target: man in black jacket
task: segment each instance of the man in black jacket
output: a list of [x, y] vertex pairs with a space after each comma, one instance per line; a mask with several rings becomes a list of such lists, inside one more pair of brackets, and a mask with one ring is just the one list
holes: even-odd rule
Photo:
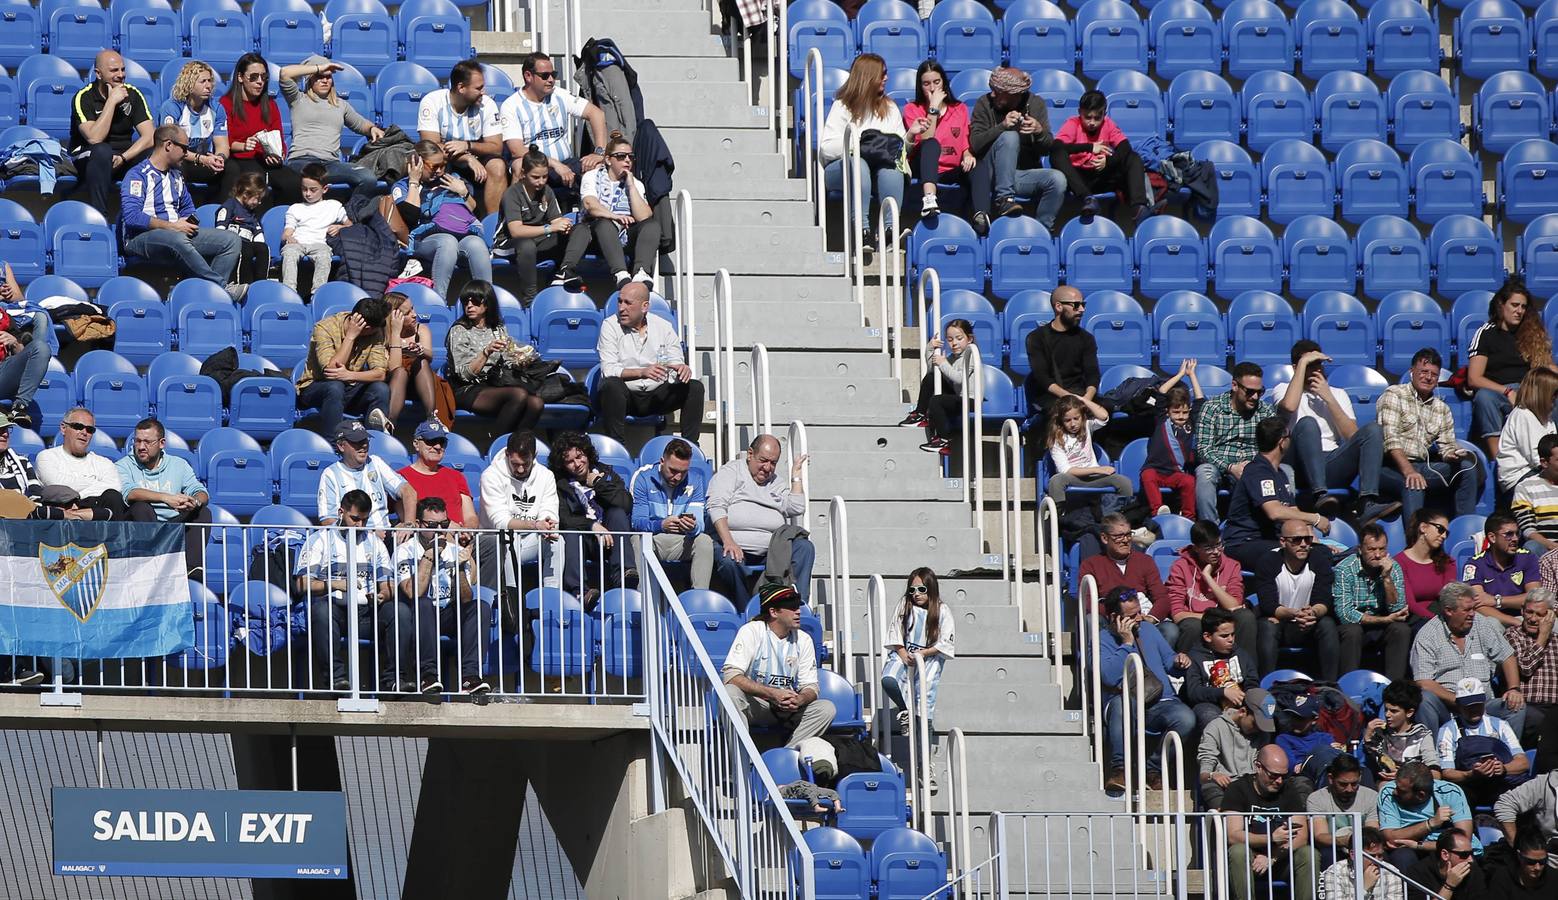
[[1031, 410], [1044, 418], [1058, 398], [1075, 395], [1091, 401], [1096, 399], [1100, 382], [1096, 340], [1080, 326], [1086, 302], [1078, 288], [1067, 285], [1056, 288], [1050, 297], [1055, 318], [1049, 323], [1030, 332], [1025, 344], [1030, 366], [1026, 387]]
[[1260, 557], [1255, 564], [1255, 592], [1259, 602], [1258, 641], [1261, 673], [1275, 670], [1279, 646], [1311, 649], [1318, 655], [1321, 681], [1335, 682], [1339, 676], [1339, 649], [1337, 621], [1329, 612], [1334, 577], [1331, 555], [1327, 548], [1315, 546], [1315, 538], [1310, 525], [1296, 519], [1285, 519], [1280, 524], [1279, 548]]
[[1016, 198], [1019, 193], [1034, 198], [1036, 219], [1048, 230], [1054, 232], [1056, 216], [1064, 199], [1066, 183], [1063, 173], [1042, 167], [1054, 143], [1046, 102], [1030, 92], [1031, 76], [1018, 69], [1003, 66], [990, 75], [990, 93], [977, 100], [972, 111], [969, 130], [970, 150], [978, 160], [972, 175], [972, 202], [977, 211], [972, 224], [981, 237], [988, 232], [991, 217], [1019, 215], [1023, 208]]

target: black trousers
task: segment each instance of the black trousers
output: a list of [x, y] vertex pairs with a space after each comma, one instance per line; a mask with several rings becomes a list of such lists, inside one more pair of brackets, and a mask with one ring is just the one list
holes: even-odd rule
[[[927, 137], [911, 149], [907, 157], [916, 182], [906, 194], [905, 208], [899, 212], [902, 218], [911, 219], [918, 216], [922, 204], [925, 184], [946, 181], [955, 181], [961, 185], [970, 205], [977, 210], [987, 209], [990, 204], [988, 184], [982, 203], [975, 201], [969, 174], [958, 167], [946, 173], [939, 172], [939, 161], [942, 150], [940, 143], [933, 137]], [[968, 210], [951, 208], [939, 203], [939, 207], [942, 211], [961, 213]]]
[[1340, 668], [1343, 673], [1360, 669], [1365, 646], [1375, 652], [1383, 650], [1384, 662], [1382, 673], [1394, 681], [1407, 678], [1408, 660], [1413, 638], [1412, 626], [1407, 622], [1393, 622], [1386, 625], [1340, 624], [1338, 631], [1340, 650]]
[[511, 243], [514, 251], [513, 260], [520, 286], [519, 299], [524, 306], [528, 307], [538, 292], [539, 275], [537, 268], [540, 261], [549, 259], [560, 264], [562, 259], [565, 243], [558, 234], [550, 234], [539, 238], [526, 238], [516, 239]]
[[287, 205], [301, 201], [301, 174], [285, 165], [270, 167], [265, 165], [262, 160], [251, 158], [230, 158], [226, 163], [222, 176], [220, 195], [225, 198], [231, 196], [233, 187], [241, 175], [247, 173], [256, 173], [264, 176], [270, 189], [270, 195], [265, 202], [266, 209], [278, 205]]
[[125, 173], [144, 158], [145, 154], [127, 158], [117, 170], [113, 165], [113, 156], [119, 152], [107, 143], [92, 144], [84, 157], [78, 157], [76, 161], [80, 188], [86, 191], [89, 203], [111, 221], [114, 217], [114, 210], [118, 209], [118, 182]]
[[1261, 617], [1258, 624], [1259, 664], [1262, 675], [1277, 669], [1278, 649], [1283, 647], [1312, 649], [1318, 657], [1321, 681], [1335, 682], [1339, 676], [1339, 652], [1336, 620], [1328, 615], [1306, 630], [1293, 621], [1273, 622]]
[[597, 401], [602, 433], [621, 442], [625, 440], [626, 419], [627, 415], [642, 416], [679, 411], [682, 437], [695, 444], [701, 433], [704, 399], [704, 387], [701, 381], [693, 380], [685, 382], [663, 383], [648, 392], [631, 390], [623, 379], [616, 377], [601, 378], [597, 390]]
[[1104, 168], [1099, 170], [1078, 168], [1072, 164], [1069, 152], [1057, 151], [1052, 156], [1052, 166], [1065, 175], [1069, 192], [1079, 197], [1086, 197], [1094, 194], [1112, 191], [1123, 194], [1128, 204], [1133, 207], [1145, 204], [1147, 200], [1144, 169], [1141, 158], [1134, 151], [1118, 152], [1108, 157]]
[[948, 380], [943, 379], [942, 393], [935, 393], [934, 372], [928, 372], [922, 379], [915, 411], [927, 415], [929, 422], [927, 437], [937, 437], [950, 438], [954, 431], [954, 423], [961, 414], [961, 399]]
[[[186, 563], [190, 570], [203, 566], [203, 550], [205, 539], [205, 528], [185, 528], [185, 539]], [[128, 506], [130, 520], [142, 522], [154, 522], [161, 521], [153, 504], [146, 501], [135, 501]], [[204, 504], [198, 508], [181, 513], [172, 520], [190, 524], [200, 524], [209, 525], [211, 521], [209, 506]]]

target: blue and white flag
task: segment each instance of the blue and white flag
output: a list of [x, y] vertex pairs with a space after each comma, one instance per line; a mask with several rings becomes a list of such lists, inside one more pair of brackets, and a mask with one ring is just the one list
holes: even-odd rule
[[16, 521], [8, 523], [0, 534], [0, 654], [76, 658], [124, 658], [164, 656], [193, 646], [193, 614], [184, 569], [184, 526], [178, 523]]

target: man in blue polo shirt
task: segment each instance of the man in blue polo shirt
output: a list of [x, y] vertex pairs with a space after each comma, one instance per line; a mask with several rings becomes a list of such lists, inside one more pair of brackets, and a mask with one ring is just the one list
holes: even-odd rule
[[169, 267], [174, 277], [196, 277], [228, 287], [244, 244], [236, 232], [213, 228], [202, 228], [197, 224], [194, 204], [181, 173], [181, 164], [189, 153], [188, 139], [183, 129], [171, 124], [158, 127], [153, 134], [153, 148], [148, 157], [128, 171], [120, 185], [121, 204], [120, 229], [126, 252]]
[[1283, 418], [1273, 416], [1258, 422], [1255, 434], [1256, 454], [1244, 467], [1233, 491], [1223, 535], [1226, 552], [1248, 570], [1254, 570], [1262, 557], [1279, 546], [1279, 531], [1283, 521], [1296, 520], [1330, 534], [1330, 520], [1317, 513], [1304, 512], [1296, 506], [1290, 481], [1279, 466], [1291, 443]]
[[1519, 625], [1519, 611], [1523, 607], [1528, 590], [1540, 583], [1539, 556], [1522, 547], [1519, 526], [1513, 517], [1505, 513], [1495, 513], [1487, 518], [1484, 529], [1490, 540], [1487, 549], [1473, 557], [1464, 567], [1462, 580], [1472, 587], [1476, 612], [1493, 618], [1507, 626]]
[[1447, 781], [1435, 779], [1427, 765], [1419, 761], [1403, 763], [1392, 781], [1384, 783], [1380, 789], [1377, 809], [1379, 825], [1391, 848], [1386, 859], [1400, 871], [1435, 853], [1434, 843], [1444, 829], [1453, 828], [1469, 835], [1477, 854], [1483, 849], [1474, 828], [1471, 809], [1461, 788]]
[[[116, 462], [131, 520], [144, 522], [167, 521], [202, 524], [210, 524], [209, 493], [186, 460], [166, 454], [166, 434], [164, 426], [156, 418], [146, 418], [137, 423], [132, 438], [132, 452]], [[202, 528], [186, 530], [186, 563], [191, 570], [202, 567], [201, 552], [204, 541]]]

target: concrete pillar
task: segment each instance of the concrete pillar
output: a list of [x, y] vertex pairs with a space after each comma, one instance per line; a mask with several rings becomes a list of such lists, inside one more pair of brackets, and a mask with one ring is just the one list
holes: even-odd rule
[[472, 740], [429, 738], [420, 794], [402, 894], [403, 898], [456, 897], [466, 900], [502, 900], [509, 895], [512, 867], [525, 803], [527, 774], [519, 758], [520, 741]]
[[[292, 738], [282, 735], [256, 735], [234, 734], [231, 739], [238, 788], [248, 790], [292, 790]], [[298, 788], [302, 790], [340, 791], [342, 787], [334, 738], [325, 736], [297, 737]], [[253, 879], [252, 884], [254, 900], [356, 900], [354, 877], [341, 880]]]

